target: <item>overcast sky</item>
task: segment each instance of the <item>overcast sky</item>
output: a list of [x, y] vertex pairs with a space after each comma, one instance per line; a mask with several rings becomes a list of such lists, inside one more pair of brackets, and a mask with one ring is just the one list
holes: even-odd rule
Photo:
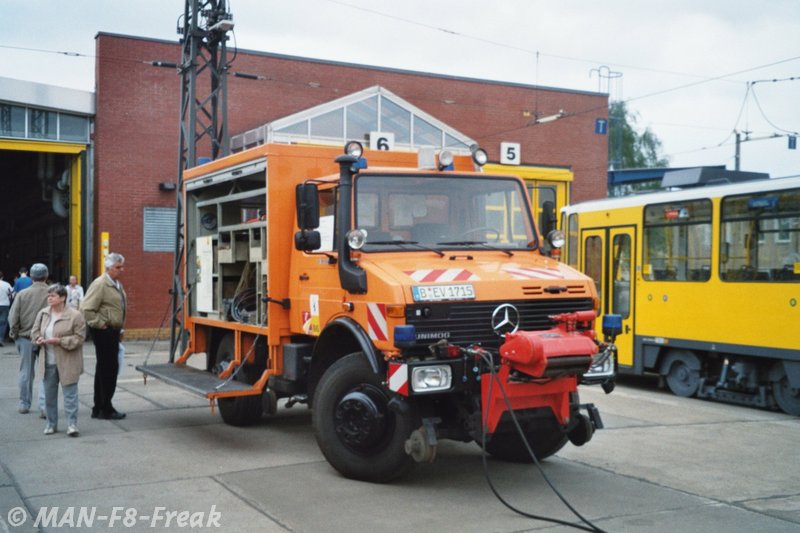
[[[729, 169], [734, 168], [734, 130], [749, 131], [752, 141], [741, 144], [741, 169], [769, 173], [774, 177], [800, 174], [800, 149], [789, 150], [786, 134], [800, 131], [800, 0], [571, 0], [267, 0], [229, 0], [235, 23], [235, 41], [239, 48], [435, 73], [610, 93], [613, 100], [622, 99], [639, 116], [638, 129], [648, 127], [663, 141], [663, 152], [674, 166], [726, 164]], [[94, 88], [94, 36], [100, 31], [177, 41], [176, 22], [184, 7], [183, 0], [0, 0], [0, 76], [89, 90]], [[613, 79], [601, 78], [597, 73], [612, 73]]]

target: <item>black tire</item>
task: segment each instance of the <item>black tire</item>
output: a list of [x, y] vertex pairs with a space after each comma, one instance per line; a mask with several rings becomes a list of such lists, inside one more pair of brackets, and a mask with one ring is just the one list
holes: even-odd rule
[[312, 410], [312, 424], [318, 445], [328, 462], [345, 477], [372, 482], [386, 482], [401, 476], [413, 466], [414, 461], [404, 450], [405, 441], [416, 427], [414, 416], [397, 414], [388, 408], [389, 395], [382, 383], [382, 379], [374, 373], [363, 353], [358, 352], [345, 356], [328, 368], [321, 378], [314, 394]]
[[[263, 412], [262, 396], [260, 395], [229, 398], [219, 398], [217, 402], [220, 415], [226, 424], [240, 427], [253, 425], [260, 420]], [[235, 350], [235, 342], [233, 334], [226, 334], [217, 348], [215, 356], [215, 369], [219, 370], [223, 368], [234, 358]], [[245, 368], [241, 369], [234, 379], [240, 381], [252, 384], [259, 378]]]
[[671, 364], [665, 376], [667, 385], [672, 392], [677, 396], [682, 397], [692, 397], [697, 393], [700, 383], [700, 372], [692, 367], [696, 366], [699, 367], [699, 362], [694, 354], [686, 353], [678, 356]]
[[[541, 461], [554, 454], [564, 447], [568, 440], [567, 436], [553, 419], [548, 421], [543, 421], [535, 427], [527, 428], [524, 433], [530, 447], [537, 459]], [[533, 461], [524, 444], [518, 432], [514, 429], [513, 431], [495, 433], [486, 444], [485, 450], [493, 456], [504, 461], [518, 463], [532, 463]]]
[[787, 377], [784, 373], [780, 379], [772, 382], [773, 396], [778, 406], [786, 413], [795, 416], [800, 416], [800, 389], [792, 388]]

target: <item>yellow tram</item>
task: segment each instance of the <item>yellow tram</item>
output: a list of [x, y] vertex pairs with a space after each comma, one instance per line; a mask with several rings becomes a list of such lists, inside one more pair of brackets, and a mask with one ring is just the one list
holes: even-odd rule
[[617, 337], [619, 373], [626, 374], [659, 373], [675, 395], [705, 397], [763, 407], [778, 407], [789, 414], [800, 415], [800, 178], [792, 177], [651, 193], [577, 204], [562, 209], [561, 227], [567, 238], [564, 261], [594, 278], [601, 300], [598, 314], [615, 313], [623, 317], [623, 333]]

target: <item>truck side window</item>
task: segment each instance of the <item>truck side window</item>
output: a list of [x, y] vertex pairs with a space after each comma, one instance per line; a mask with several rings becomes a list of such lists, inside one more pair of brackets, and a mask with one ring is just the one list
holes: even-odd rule
[[318, 252], [334, 251], [335, 245], [335, 234], [336, 230], [335, 219], [337, 189], [333, 188], [319, 191], [319, 203], [320, 225], [318, 229], [321, 239], [321, 246]]

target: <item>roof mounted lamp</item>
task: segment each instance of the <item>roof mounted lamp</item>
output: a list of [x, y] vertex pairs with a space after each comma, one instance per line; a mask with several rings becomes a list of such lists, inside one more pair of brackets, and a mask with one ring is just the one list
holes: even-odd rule
[[478, 168], [483, 167], [488, 161], [488, 155], [486, 151], [478, 146], [477, 144], [470, 145], [470, 150], [473, 162]]
[[439, 153], [438, 170], [452, 170], [454, 166], [454, 156], [452, 152], [448, 150], [443, 150]]

